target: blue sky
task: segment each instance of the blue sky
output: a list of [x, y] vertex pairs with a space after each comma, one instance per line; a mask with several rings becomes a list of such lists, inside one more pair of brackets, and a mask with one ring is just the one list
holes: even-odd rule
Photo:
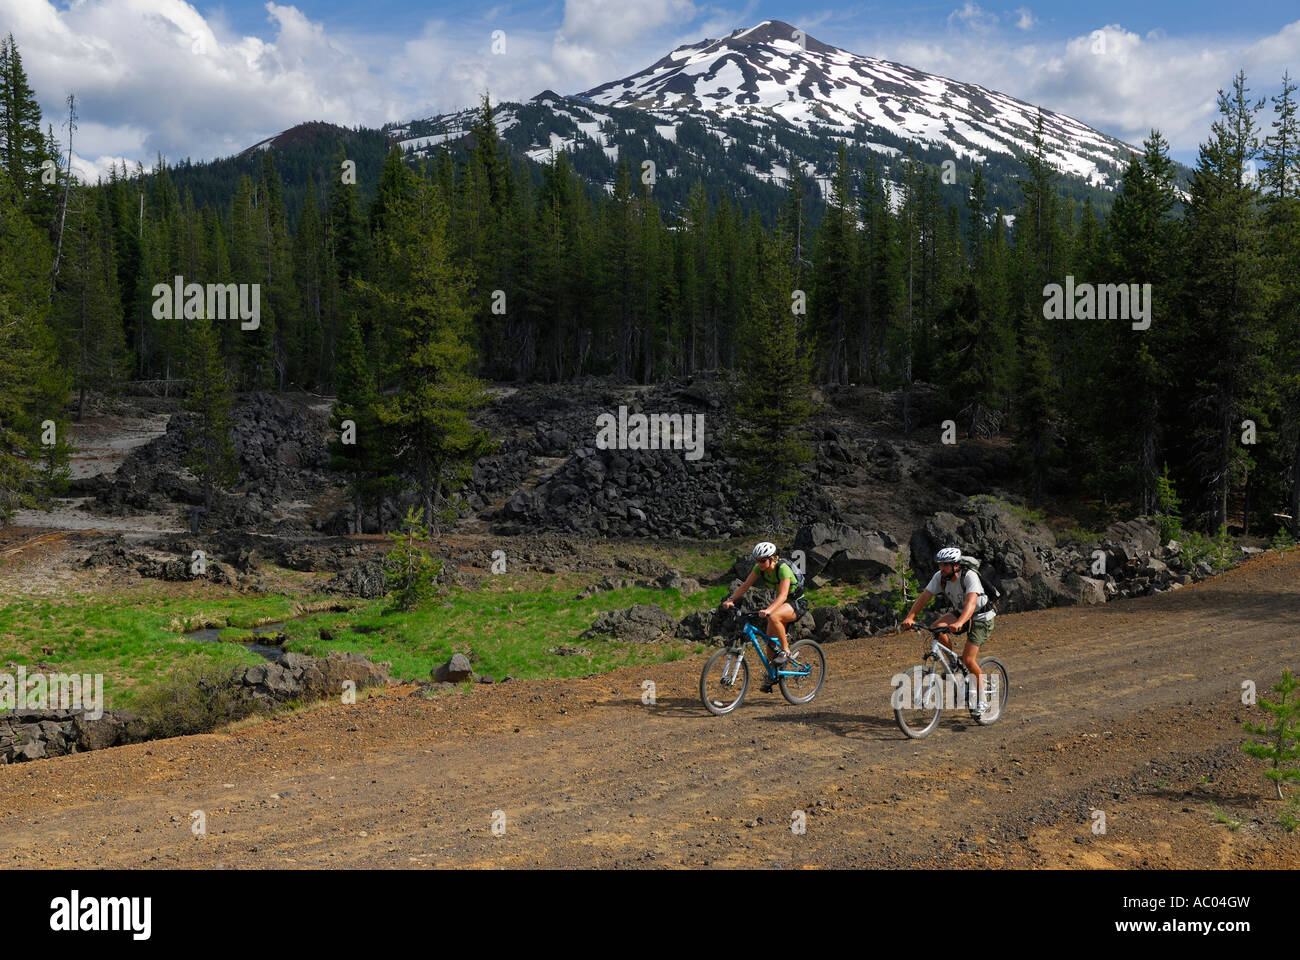
[[[69, 90], [78, 94], [77, 166], [90, 176], [118, 158], [149, 163], [155, 154], [202, 159], [226, 155], [299, 122], [318, 119], [375, 126], [470, 105], [484, 89], [496, 99], [524, 99], [547, 87], [569, 94], [639, 70], [675, 47], [770, 19], [787, 20], [823, 42], [990, 87], [1071, 116], [1135, 144], [1155, 125], [1171, 140], [1176, 158], [1191, 163], [1214, 118], [1215, 95], [1241, 66], [1259, 95], [1275, 93], [1283, 68], [1300, 77], [1300, 3], [1275, 0], [1245, 3], [1199, 2], [978, 3], [971, 1], [815, 5], [795, 2], [702, 3], [695, 0], [560, 0], [476, 6], [391, 0], [222, 0], [0, 0], [0, 33], [13, 31], [46, 117], [57, 117]], [[506, 55], [491, 53], [492, 31], [505, 31]], [[1104, 56], [1094, 49], [1097, 36], [1105, 37]]]

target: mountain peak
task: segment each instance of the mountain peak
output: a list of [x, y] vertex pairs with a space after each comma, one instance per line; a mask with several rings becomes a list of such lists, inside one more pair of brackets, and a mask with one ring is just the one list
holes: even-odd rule
[[[762, 184], [777, 189], [791, 179], [791, 154], [805, 177], [818, 180], [825, 194], [839, 145], [878, 155], [885, 177], [897, 178], [898, 158], [911, 155], [933, 166], [954, 162], [966, 172], [978, 164], [1005, 173], [1034, 149], [1034, 128], [1041, 112], [1047, 156], [1062, 174], [1083, 180], [1091, 189], [1113, 190], [1134, 148], [1078, 121], [991, 90], [825, 44], [784, 21], [766, 20], [722, 36], [680, 46], [644, 70], [568, 97], [546, 89], [524, 105], [501, 105], [496, 112], [497, 129], [525, 156], [539, 162], [564, 149], [578, 158], [585, 173], [612, 189], [618, 164], [653, 160], [676, 180], [694, 170], [712, 175], [724, 166], [750, 196]], [[412, 123], [394, 131], [405, 149], [421, 153], [463, 137], [471, 122], [466, 111]]]
[[[869, 137], [912, 141], [947, 151], [957, 160], [980, 162], [990, 151], [1015, 156], [1030, 150], [1038, 107], [980, 86], [929, 74], [908, 66], [853, 53], [819, 41], [784, 21], [766, 20], [723, 37], [684, 45], [640, 72], [587, 90], [577, 97], [603, 106], [636, 108], [660, 114], [707, 113], [722, 119], [737, 117], [856, 138], [864, 129]], [[1042, 109], [1047, 150], [1061, 171], [1101, 184], [1126, 162], [1130, 147], [1071, 118]]]
[[749, 28], [740, 28], [719, 42], [736, 49], [752, 46], [785, 43], [802, 48], [824, 53], [839, 49], [813, 38], [798, 28], [780, 20], [767, 20]]

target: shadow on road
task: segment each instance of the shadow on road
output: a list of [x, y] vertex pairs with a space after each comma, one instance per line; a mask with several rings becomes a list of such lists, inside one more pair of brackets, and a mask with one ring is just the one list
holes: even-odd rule
[[[822, 711], [796, 711], [766, 714], [755, 718], [763, 722], [776, 723], [802, 723], [816, 726], [834, 735], [848, 739], [860, 739], [881, 740], [906, 739], [892, 718], [849, 713]], [[870, 732], [885, 733], [881, 736], [866, 736]]]

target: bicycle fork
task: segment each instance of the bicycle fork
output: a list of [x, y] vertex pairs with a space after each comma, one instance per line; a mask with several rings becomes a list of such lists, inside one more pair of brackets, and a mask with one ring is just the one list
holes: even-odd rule
[[733, 653], [734, 663], [728, 667], [724, 667], [724, 680], [729, 685], [734, 685], [738, 677], [743, 659], [743, 649]]

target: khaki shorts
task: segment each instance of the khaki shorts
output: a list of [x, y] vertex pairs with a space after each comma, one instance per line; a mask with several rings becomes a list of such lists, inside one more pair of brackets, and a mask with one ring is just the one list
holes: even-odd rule
[[986, 620], [972, 620], [966, 633], [968, 642], [972, 643], [978, 647], [990, 637], [993, 631], [995, 618], [990, 618]]

